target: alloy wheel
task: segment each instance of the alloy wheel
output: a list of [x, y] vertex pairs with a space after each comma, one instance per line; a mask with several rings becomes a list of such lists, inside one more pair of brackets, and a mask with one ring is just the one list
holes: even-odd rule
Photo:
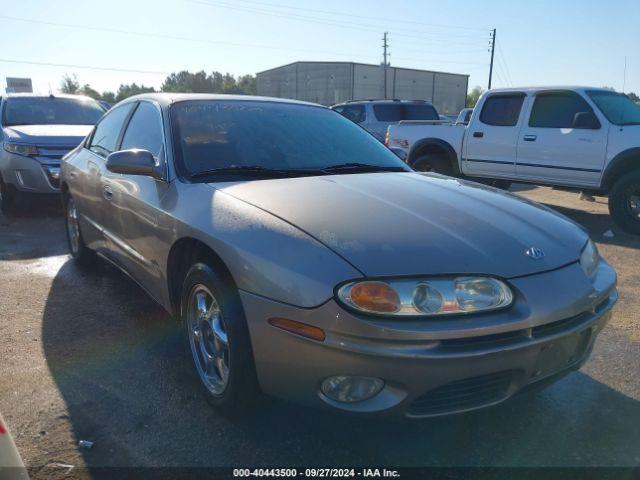
[[192, 288], [188, 302], [187, 322], [188, 334], [191, 351], [195, 365], [202, 382], [209, 391], [215, 395], [221, 395], [228, 384], [230, 369], [229, 342], [225, 323], [217, 300], [209, 288], [201, 284], [197, 284]]
[[66, 220], [67, 234], [71, 253], [74, 257], [78, 255], [80, 244], [80, 231], [79, 229], [77, 211], [73, 199], [69, 198], [67, 203]]

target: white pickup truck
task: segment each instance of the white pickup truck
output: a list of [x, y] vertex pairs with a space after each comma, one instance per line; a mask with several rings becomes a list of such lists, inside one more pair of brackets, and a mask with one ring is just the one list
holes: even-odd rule
[[433, 171], [448, 175], [465, 177], [504, 188], [514, 181], [573, 188], [609, 197], [609, 210], [615, 222], [626, 231], [640, 234], [640, 107], [624, 95], [607, 89], [576, 87], [538, 87], [489, 90], [481, 97], [473, 111], [468, 125], [418, 121], [404, 121], [389, 127], [385, 144], [418, 171]]

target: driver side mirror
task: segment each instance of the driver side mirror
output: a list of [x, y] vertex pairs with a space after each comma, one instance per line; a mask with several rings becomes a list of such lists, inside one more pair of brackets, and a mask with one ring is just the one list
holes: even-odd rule
[[579, 112], [575, 114], [572, 127], [576, 129], [598, 129], [602, 126], [599, 121], [593, 112]]
[[111, 172], [130, 175], [137, 175], [150, 176], [156, 179], [162, 179], [161, 173], [156, 164], [155, 158], [151, 152], [141, 149], [130, 149], [113, 152], [107, 157], [106, 164], [107, 170]]

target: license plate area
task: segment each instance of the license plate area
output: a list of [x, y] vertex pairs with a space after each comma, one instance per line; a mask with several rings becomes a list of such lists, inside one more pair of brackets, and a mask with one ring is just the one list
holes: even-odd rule
[[545, 345], [540, 349], [532, 377], [536, 380], [558, 373], [570, 367], [582, 359], [588, 346], [591, 335], [591, 328], [584, 331], [570, 335], [561, 339]]

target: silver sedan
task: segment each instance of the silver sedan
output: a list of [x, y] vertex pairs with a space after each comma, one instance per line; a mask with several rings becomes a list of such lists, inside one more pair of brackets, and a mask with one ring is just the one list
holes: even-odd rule
[[617, 299], [616, 276], [581, 227], [549, 209], [492, 188], [449, 177], [415, 173], [368, 133], [329, 109], [312, 104], [255, 97], [209, 95], [147, 94], [123, 101], [108, 112], [81, 145], [62, 160], [62, 188], [71, 256], [82, 266], [100, 257], [121, 268], [181, 322], [194, 373], [210, 402], [224, 410], [233, 410], [254, 402], [260, 392], [343, 411], [398, 414], [413, 417], [437, 416], [494, 405], [524, 391], [540, 388], [579, 368], [586, 360]]

